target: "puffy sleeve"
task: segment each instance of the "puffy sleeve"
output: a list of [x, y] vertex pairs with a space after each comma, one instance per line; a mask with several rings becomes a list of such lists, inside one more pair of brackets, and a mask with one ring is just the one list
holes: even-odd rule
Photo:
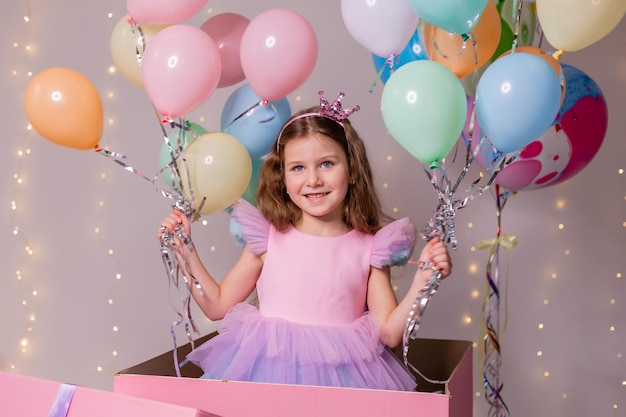
[[379, 268], [385, 266], [398, 266], [406, 264], [414, 248], [415, 242], [415, 230], [413, 225], [408, 218], [402, 218], [391, 223], [381, 228], [374, 236], [371, 257], [371, 265]]
[[239, 199], [235, 204], [231, 213], [230, 232], [237, 244], [242, 247], [247, 244], [251, 251], [256, 254], [266, 253], [269, 233], [269, 224], [257, 208], [244, 199]]

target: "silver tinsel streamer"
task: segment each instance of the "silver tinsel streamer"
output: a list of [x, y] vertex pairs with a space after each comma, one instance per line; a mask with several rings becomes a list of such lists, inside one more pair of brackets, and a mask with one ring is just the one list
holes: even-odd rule
[[[515, 160], [517, 154], [509, 157], [493, 149], [493, 159], [491, 163], [492, 170], [484, 185], [480, 185], [482, 176], [471, 183], [462, 198], [457, 199], [455, 195], [459, 187], [467, 174], [481, 147], [486, 142], [486, 138], [481, 138], [476, 146], [472, 150], [472, 133], [474, 129], [474, 122], [475, 114], [472, 110], [466, 142], [466, 154], [464, 167], [455, 182], [451, 181], [445, 169], [443, 161], [439, 161], [428, 166], [423, 165], [423, 169], [438, 195], [438, 200], [435, 212], [420, 234], [424, 240], [429, 240], [437, 236], [452, 250], [456, 249], [458, 244], [455, 233], [455, 224], [456, 214], [459, 209], [466, 207], [469, 202], [482, 194], [492, 186], [498, 173], [506, 166]], [[409, 339], [415, 339], [424, 313], [429, 301], [438, 290], [442, 277], [440, 272], [432, 269], [431, 265], [427, 262], [419, 267], [423, 270], [431, 270], [432, 274], [428, 282], [418, 293], [412, 304], [411, 309], [406, 320], [403, 336], [402, 349], [404, 363], [408, 364]]]
[[[163, 233], [160, 242], [160, 250], [169, 283], [175, 288], [177, 292], [184, 291], [180, 298], [180, 308], [171, 304], [178, 318], [170, 327], [170, 332], [173, 338], [174, 352], [176, 352], [177, 342], [175, 332], [175, 328], [181, 324], [184, 328], [189, 342], [193, 344], [192, 330], [197, 333], [197, 329], [190, 312], [191, 295], [189, 286], [193, 285], [199, 293], [203, 293], [201, 286], [193, 276], [185, 276], [181, 271], [188, 270], [185, 257], [181, 247], [176, 244], [176, 238], [185, 245], [192, 249], [193, 243], [190, 237], [185, 235], [180, 226], [172, 233]], [[150, 182], [161, 196], [172, 199], [172, 207], [182, 212], [193, 221], [197, 220], [202, 209], [203, 201], [199, 204], [198, 209], [194, 210], [191, 201], [182, 195], [182, 186], [179, 174], [179, 169], [187, 169], [179, 140], [172, 144], [164, 127], [162, 125], [163, 135], [173, 159], [151, 178], [147, 176], [132, 166], [125, 162], [126, 156], [116, 152], [97, 148], [96, 151], [121, 166], [124, 170]], [[169, 189], [157, 187], [157, 181], [161, 176], [162, 172], [168, 168], [171, 170], [173, 187]], [[169, 121], [170, 126], [179, 130], [193, 133], [184, 122], [177, 124]], [[175, 373], [180, 376], [179, 364], [175, 353]], [[183, 287], [180, 282], [180, 277], [185, 282]], [[179, 261], [186, 267], [181, 268]]]

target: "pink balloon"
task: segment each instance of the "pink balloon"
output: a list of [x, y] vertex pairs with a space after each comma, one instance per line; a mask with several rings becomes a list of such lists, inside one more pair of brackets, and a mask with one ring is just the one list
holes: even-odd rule
[[141, 65], [144, 87], [154, 106], [162, 115], [174, 118], [183, 116], [203, 104], [215, 90], [219, 81], [221, 69], [221, 60], [218, 48], [212, 38], [199, 28], [193, 26], [180, 24], [167, 27], [156, 34], [146, 49]]
[[243, 35], [240, 53], [242, 67], [248, 82], [257, 95], [267, 101], [273, 101], [281, 99], [301, 85], [309, 76], [312, 72], [316, 62], [318, 48], [316, 35], [310, 23], [302, 16], [292, 11], [285, 9], [269, 9], [251, 20]]
[[221, 58], [221, 76], [219, 82], [218, 87], [225, 87], [233, 85], [244, 80], [245, 76], [241, 65], [240, 54], [240, 49], [241, 41], [244, 32], [250, 22], [248, 18], [235, 13], [222, 13], [214, 16], [205, 21], [200, 27], [205, 32], [214, 40], [219, 50]]
[[204, 7], [208, 0], [127, 0], [126, 5], [129, 16], [139, 23], [148, 24], [169, 24], [178, 23], [193, 16]]

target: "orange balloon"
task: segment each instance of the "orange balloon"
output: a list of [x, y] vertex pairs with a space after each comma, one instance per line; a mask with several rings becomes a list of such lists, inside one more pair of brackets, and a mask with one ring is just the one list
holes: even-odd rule
[[[519, 52], [532, 54], [538, 56], [543, 59], [550, 64], [560, 81], [561, 90], [562, 94], [561, 99], [561, 103], [562, 105], [565, 96], [566, 88], [566, 80], [561, 66], [558, 60], [552, 55], [548, 53], [542, 49], [538, 47], [530, 46], [519, 46], [514, 49], [515, 53]], [[501, 55], [500, 57], [510, 54], [513, 51], [509, 50]]]
[[[451, 33], [430, 24], [426, 23], [424, 29], [424, 41], [429, 58], [446, 66], [459, 78], [468, 76], [487, 63], [493, 55], [497, 48], [499, 43], [502, 29], [500, 16], [496, 7], [492, 1], [487, 1], [485, 9], [474, 29], [469, 33], [471, 39], [464, 40], [462, 35]], [[462, 48], [465, 42], [465, 49]]]
[[61, 67], [54, 67], [45, 70], [35, 76], [28, 85], [25, 94], [24, 104], [27, 117], [35, 130], [46, 139], [56, 144], [80, 150], [92, 149], [96, 147], [102, 135], [103, 127], [103, 107], [98, 91], [90, 81], [80, 73], [72, 69]]

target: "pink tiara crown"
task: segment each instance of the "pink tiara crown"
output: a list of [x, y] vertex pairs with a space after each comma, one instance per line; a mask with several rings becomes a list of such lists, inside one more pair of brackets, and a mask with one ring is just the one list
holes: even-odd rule
[[343, 109], [342, 101], [345, 96], [345, 92], [339, 92], [336, 99], [331, 103], [329, 103], [325, 96], [324, 91], [319, 91], [318, 93], [320, 97], [320, 107], [319, 114], [323, 116], [331, 119], [337, 121], [335, 122], [342, 123], [346, 119], [353, 113], [360, 109], [359, 105], [347, 109]]
[[320, 109], [316, 112], [310, 112], [304, 113], [294, 116], [285, 123], [281, 129], [277, 137], [276, 148], [277, 154], [280, 147], [280, 140], [286, 127], [298, 119], [314, 116], [321, 116], [333, 120], [338, 123], [343, 127], [343, 121], [347, 119], [351, 114], [359, 110], [360, 106], [355, 106], [352, 108], [344, 110], [342, 107], [342, 101], [345, 95], [343, 92], [338, 93], [337, 98], [330, 104], [326, 98], [323, 91], [319, 91], [318, 93], [320, 97]]

